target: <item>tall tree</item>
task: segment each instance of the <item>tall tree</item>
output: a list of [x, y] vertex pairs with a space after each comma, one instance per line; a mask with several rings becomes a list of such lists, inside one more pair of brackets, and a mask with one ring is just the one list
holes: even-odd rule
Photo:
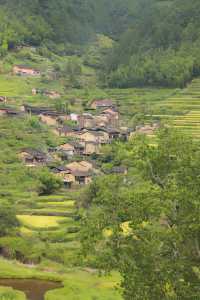
[[129, 173], [126, 178], [119, 176], [113, 176], [97, 180], [89, 189], [84, 202], [89, 207], [84, 219], [85, 226], [82, 231], [82, 242], [84, 251], [92, 254], [95, 258], [95, 263], [105, 269], [118, 269], [122, 276], [123, 295], [126, 300], [175, 299], [197, 299], [200, 292], [200, 271], [199, 267], [200, 259], [200, 202], [199, 155], [200, 147], [184, 136], [165, 130], [158, 135], [158, 143], [157, 147], [151, 147], [141, 138], [136, 139], [120, 149], [123, 160], [129, 167]]

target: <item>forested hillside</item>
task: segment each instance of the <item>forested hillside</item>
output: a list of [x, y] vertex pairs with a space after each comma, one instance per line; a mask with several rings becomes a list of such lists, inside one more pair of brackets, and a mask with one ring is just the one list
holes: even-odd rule
[[1, 54], [5, 54], [6, 50], [14, 47], [23, 43], [35, 45], [44, 45], [53, 50], [61, 51], [65, 52], [70, 44], [82, 44], [88, 42], [97, 32], [107, 34], [117, 38], [128, 26], [129, 17], [127, 1], [115, 0], [108, 3], [104, 0], [99, 1], [83, 0], [84, 1], [60, 0], [56, 1], [52, 0], [13, 0], [0, 0], [1, 28], [0, 26], [1, 38]]
[[200, 4], [198, 0], [170, 0], [166, 1], [156, 0], [141, 0], [127, 1], [117, 0], [109, 1], [101, 0], [97, 1], [87, 0], [82, 1], [62, 0], [55, 1], [51, 0], [35, 0], [31, 1], [19, 0], [0, 0], [0, 6], [1, 23], [0, 28], [0, 55], [5, 55], [8, 49], [24, 44], [46, 47], [50, 50], [61, 55], [82, 54], [82, 46], [93, 41], [97, 33], [103, 34], [108, 36], [116, 41], [114, 49], [110, 51], [103, 63], [103, 82], [111, 87], [127, 87], [148, 85], [182, 87], [194, 77], [200, 74], [200, 56], [199, 52], [200, 36], [199, 32], [200, 14]]
[[182, 87], [195, 76], [199, 75], [200, 71], [200, 57], [199, 53], [200, 35], [199, 27], [200, 23], [200, 2], [196, 0], [189, 1], [183, 0], [160, 1], [156, 0], [138, 0], [134, 1], [137, 5], [133, 8], [134, 14], [131, 25], [124, 33], [114, 51], [110, 56], [106, 65], [109, 76], [108, 77], [110, 86], [124, 87], [149, 85], [170, 86], [177, 86]]

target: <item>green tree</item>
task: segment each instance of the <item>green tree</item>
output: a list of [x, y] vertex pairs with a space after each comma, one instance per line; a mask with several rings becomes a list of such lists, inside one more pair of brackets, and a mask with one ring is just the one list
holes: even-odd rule
[[19, 225], [19, 223], [16, 217], [15, 210], [12, 208], [11, 207], [0, 204], [0, 237], [5, 236], [9, 234], [13, 234], [16, 230], [16, 229]]
[[39, 186], [38, 190], [39, 194], [44, 195], [49, 195], [53, 193], [59, 189], [61, 188], [62, 184], [61, 180], [54, 175], [50, 173], [46, 170], [42, 170], [38, 177], [40, 183]]
[[137, 137], [121, 148], [120, 154], [124, 156], [124, 160], [129, 167], [129, 172], [127, 176], [106, 176], [95, 181], [90, 188], [85, 201], [88, 208], [86, 213], [83, 217], [85, 227], [82, 230], [82, 242], [84, 253], [91, 253], [95, 259], [96, 265], [108, 270], [113, 268], [118, 269], [122, 276], [122, 285], [124, 298], [128, 300], [175, 299], [197, 299], [199, 294], [199, 281], [200, 238], [199, 234], [200, 224], [200, 192], [199, 171], [200, 167], [199, 158], [200, 150], [199, 145], [188, 138], [175, 132], [164, 129], [158, 135], [158, 143], [156, 147], [149, 146], [143, 137]]

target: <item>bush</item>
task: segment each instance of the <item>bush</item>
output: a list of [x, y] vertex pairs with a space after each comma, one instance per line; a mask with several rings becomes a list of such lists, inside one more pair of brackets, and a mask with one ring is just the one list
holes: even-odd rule
[[61, 180], [53, 175], [54, 174], [49, 173], [47, 170], [43, 170], [39, 176], [40, 185], [39, 186], [39, 194], [42, 195], [48, 195], [52, 194], [60, 188], [61, 188], [62, 184]]
[[16, 215], [14, 209], [10, 207], [6, 206], [0, 205], [0, 237], [5, 236], [14, 232], [15, 232], [15, 230], [19, 225], [19, 223], [16, 217]]

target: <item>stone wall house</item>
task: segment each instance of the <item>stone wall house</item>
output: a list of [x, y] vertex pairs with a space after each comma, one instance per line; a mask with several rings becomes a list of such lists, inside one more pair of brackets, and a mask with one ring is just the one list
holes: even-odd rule
[[79, 162], [75, 161], [73, 162], [72, 162], [66, 165], [66, 167], [70, 170], [75, 170], [86, 171], [93, 170], [93, 166], [90, 162], [86, 161], [81, 161]]
[[59, 146], [58, 148], [57, 146], [57, 150], [62, 153], [66, 155], [66, 156], [70, 158], [71, 157], [75, 155], [83, 155], [85, 150], [85, 146], [82, 144], [76, 141], [71, 141], [69, 142]]
[[100, 154], [100, 144], [96, 142], [81, 142], [84, 143], [84, 153], [85, 155]]
[[47, 154], [42, 151], [30, 148], [23, 148], [19, 154], [19, 158], [27, 165], [25, 166], [34, 167], [38, 165], [44, 165], [51, 161], [51, 158]]
[[84, 128], [89, 129], [94, 127], [95, 126], [94, 117], [90, 114], [84, 114], [79, 116], [78, 117], [78, 121], [77, 121], [79, 128]]
[[57, 150], [63, 153], [68, 157], [70, 157], [74, 156], [75, 152], [75, 147], [69, 143], [64, 143], [66, 144], [60, 145], [61, 146], [57, 147]]
[[110, 121], [108, 116], [104, 115], [99, 115], [94, 117], [94, 122], [96, 127], [107, 127], [109, 125]]
[[92, 180], [93, 169], [93, 165], [90, 163], [86, 161], [83, 161], [79, 162], [73, 162], [66, 165], [66, 168], [70, 170], [70, 172], [75, 178], [75, 183], [80, 185], [85, 184], [89, 184]]
[[83, 155], [85, 150], [85, 145], [80, 142], [76, 141], [71, 141], [70, 144], [71, 145], [74, 147], [74, 153], [77, 155]]
[[64, 126], [62, 127], [57, 129], [57, 132], [59, 136], [64, 137], [71, 137], [79, 139], [80, 137], [81, 132], [78, 130], [76, 130], [72, 128], [69, 126]]
[[106, 127], [108, 128], [104, 128], [105, 131], [108, 135], [110, 141], [117, 139], [119, 139], [121, 135], [121, 133], [120, 129], [116, 128]]
[[0, 96], [0, 103], [6, 103], [7, 101], [7, 97], [5, 96]]
[[71, 188], [74, 183], [75, 185], [75, 176], [71, 174], [71, 171], [64, 166], [57, 166], [59, 167], [54, 167], [52, 170], [58, 178], [59, 177], [62, 180], [65, 187]]
[[40, 76], [41, 74], [41, 72], [40, 71], [28, 66], [22, 65], [15, 65], [13, 68], [13, 73], [14, 75], [27, 76]]
[[136, 133], [138, 133], [148, 135], [153, 135], [156, 129], [157, 130], [159, 128], [159, 124], [155, 123], [151, 125], [150, 125], [138, 126], [136, 128]]
[[87, 142], [92, 142], [100, 144], [105, 144], [109, 142], [109, 137], [108, 133], [107, 133], [103, 131], [98, 131], [94, 130], [92, 131], [88, 131], [81, 134], [81, 140]]
[[93, 170], [93, 164], [91, 162], [83, 160], [84, 161], [80, 161], [79, 164], [82, 168], [84, 168], [89, 171], [89, 170]]
[[79, 115], [75, 113], [71, 113], [70, 116], [70, 118], [69, 118], [71, 121], [78, 122]]
[[94, 109], [98, 109], [105, 108], [114, 107], [114, 102], [110, 99], [104, 99], [100, 100], [94, 100], [91, 105], [91, 108]]
[[86, 185], [92, 182], [92, 175], [91, 171], [86, 171], [74, 170], [70, 173], [75, 177], [75, 183], [79, 185]]
[[109, 109], [105, 109], [101, 114], [103, 116], [107, 118], [107, 124], [112, 127], [118, 127], [119, 125], [119, 112], [114, 108], [107, 108]]

